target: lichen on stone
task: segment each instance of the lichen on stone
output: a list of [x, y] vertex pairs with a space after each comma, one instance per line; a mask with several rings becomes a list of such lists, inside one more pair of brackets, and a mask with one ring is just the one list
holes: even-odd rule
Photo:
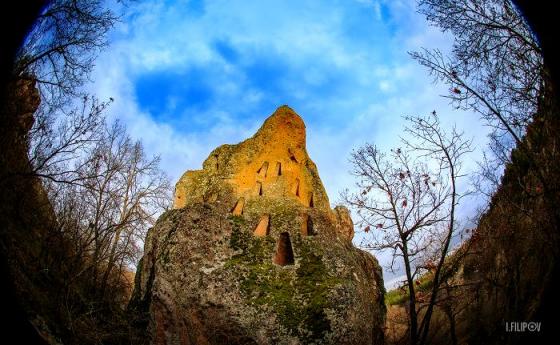
[[138, 267], [136, 287], [131, 305], [136, 315], [143, 315], [149, 335], [148, 342], [154, 344], [382, 344], [385, 313], [381, 271], [374, 257], [352, 246], [353, 226], [349, 211], [341, 206], [332, 210], [315, 165], [308, 156], [305, 146], [305, 123], [290, 107], [283, 106], [270, 116], [254, 136], [236, 145], [223, 145], [214, 150], [204, 162], [201, 170], [186, 172], [176, 185], [174, 209], [163, 214], [148, 235], [142, 264]]

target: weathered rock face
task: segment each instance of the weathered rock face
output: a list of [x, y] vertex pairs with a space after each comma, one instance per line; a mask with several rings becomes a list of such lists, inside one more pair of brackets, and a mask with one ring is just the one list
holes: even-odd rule
[[139, 327], [147, 327], [151, 344], [381, 344], [385, 312], [381, 269], [373, 256], [352, 246], [353, 225], [347, 209], [339, 206], [332, 210], [315, 165], [308, 156], [305, 146], [305, 126], [301, 118], [289, 107], [283, 105], [270, 117], [253, 137], [237, 145], [223, 145], [212, 152], [200, 171], [187, 171], [176, 185], [174, 209], [162, 215], [146, 239], [145, 254], [138, 268], [135, 290], [129, 307], [139, 319]]
[[[237, 145], [222, 145], [213, 151], [203, 165], [203, 170], [187, 171], [177, 184], [174, 203], [175, 209], [198, 202], [208, 201], [213, 203], [221, 194], [230, 193], [236, 198], [247, 200], [257, 196], [265, 196], [273, 198], [290, 198], [304, 206], [325, 210], [329, 209], [329, 202], [315, 165], [308, 156], [305, 147], [306, 138], [305, 125], [302, 119], [288, 107], [284, 106], [280, 108], [270, 117], [253, 137]], [[226, 188], [220, 183], [213, 183], [213, 178], [217, 178], [228, 184]]]

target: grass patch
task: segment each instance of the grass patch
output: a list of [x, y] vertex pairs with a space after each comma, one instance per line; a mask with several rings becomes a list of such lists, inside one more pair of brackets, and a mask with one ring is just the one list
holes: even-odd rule
[[[408, 288], [405, 284], [404, 288], [398, 288], [388, 291], [385, 295], [385, 304], [388, 306], [396, 305], [400, 305], [406, 302], [409, 298]], [[424, 293], [429, 292], [432, 287], [433, 283], [432, 276], [431, 274], [425, 274], [418, 279], [419, 284], [415, 284], [415, 291]]]
[[408, 298], [408, 293], [406, 293], [399, 289], [389, 290], [385, 295], [385, 304], [388, 306], [396, 305], [400, 305], [404, 303]]

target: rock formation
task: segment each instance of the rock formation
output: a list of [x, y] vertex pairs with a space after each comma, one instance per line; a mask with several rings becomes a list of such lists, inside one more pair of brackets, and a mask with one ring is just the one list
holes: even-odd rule
[[381, 269], [373, 256], [352, 246], [353, 226], [348, 210], [340, 205], [332, 210], [315, 166], [306, 152], [306, 135], [304, 121], [289, 107], [283, 105], [267, 120], [254, 136], [236, 145], [223, 145], [214, 150], [203, 164], [203, 170], [187, 171], [176, 185], [174, 208], [161, 216], [146, 238], [145, 253], [138, 267], [134, 293], [128, 309], [138, 318], [138, 327], [146, 327], [149, 335], [147, 342], [157, 344], [379, 344], [383, 341], [382, 329], [385, 315]]

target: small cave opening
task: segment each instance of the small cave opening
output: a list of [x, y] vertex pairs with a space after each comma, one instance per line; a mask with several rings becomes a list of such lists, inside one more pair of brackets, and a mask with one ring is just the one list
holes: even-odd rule
[[290, 148], [289, 147], [288, 152], [289, 156], [291, 161], [295, 163], [299, 163], [292, 149]]
[[255, 229], [253, 235], [259, 237], [263, 237], [268, 235], [270, 230], [270, 215], [266, 214], [261, 217], [261, 218], [258, 224]]
[[308, 197], [309, 203], [309, 207], [312, 208], [314, 207], [314, 205], [313, 192], [309, 192]]
[[312, 218], [307, 214], [304, 214], [302, 218], [301, 231], [302, 236], [311, 236], [315, 235]]
[[257, 174], [260, 176], [264, 178], [266, 178], [268, 168], [269, 164], [266, 160], [257, 171]]
[[294, 194], [299, 197], [300, 193], [299, 192], [299, 187], [300, 181], [297, 177], [293, 188], [293, 194]]
[[292, 265], [294, 264], [294, 255], [291, 242], [289, 232], [283, 232], [278, 239], [277, 244], [277, 248], [275, 256], [273, 260], [274, 263], [281, 266]]
[[232, 214], [238, 216], [243, 215], [244, 202], [245, 202], [244, 198], [242, 197], [238, 199], [231, 211]]
[[278, 162], [277, 161], [275, 169], [276, 173], [277, 176], [281, 176], [282, 175], [282, 171], [281, 164], [282, 163]]
[[219, 168], [219, 162], [218, 155], [216, 154], [213, 155], [215, 164], [215, 169], [218, 170]]

